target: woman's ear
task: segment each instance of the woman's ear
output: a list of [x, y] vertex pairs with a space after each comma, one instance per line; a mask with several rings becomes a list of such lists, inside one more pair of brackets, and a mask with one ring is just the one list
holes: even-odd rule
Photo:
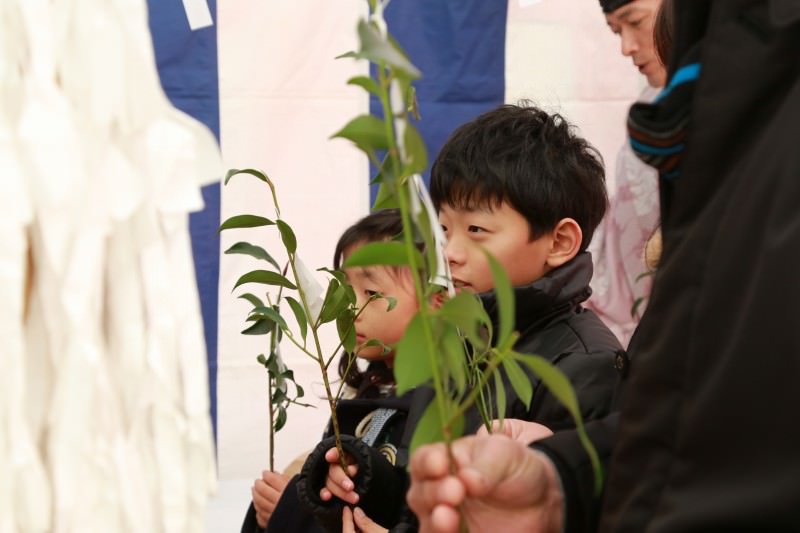
[[552, 243], [550, 251], [547, 258], [547, 265], [551, 268], [556, 268], [561, 266], [576, 256], [580, 251], [583, 235], [579, 224], [573, 218], [564, 218], [557, 223], [552, 233]]

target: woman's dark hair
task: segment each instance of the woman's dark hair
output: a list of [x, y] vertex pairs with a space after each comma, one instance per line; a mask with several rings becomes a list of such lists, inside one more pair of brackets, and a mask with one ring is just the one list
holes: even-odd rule
[[[397, 238], [402, 232], [402, 221], [399, 209], [385, 209], [370, 214], [360, 220], [347, 229], [341, 236], [336, 246], [333, 261], [334, 269], [339, 270], [344, 261], [344, 255], [354, 246], [365, 243], [385, 241]], [[343, 351], [340, 357], [338, 367], [339, 374], [346, 384], [355, 389], [357, 398], [373, 398], [381, 395], [381, 386], [388, 386], [393, 385], [395, 381], [392, 369], [388, 367], [384, 361], [371, 361], [365, 371], [360, 370], [352, 354]]]
[[653, 35], [656, 53], [659, 60], [664, 67], [668, 69], [671, 56], [671, 52], [673, 44], [674, 24], [674, 6], [672, 0], [663, 0], [655, 19], [653, 30]]

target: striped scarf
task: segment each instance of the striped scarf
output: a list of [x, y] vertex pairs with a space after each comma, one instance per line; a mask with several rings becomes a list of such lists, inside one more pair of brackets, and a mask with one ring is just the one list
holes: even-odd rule
[[680, 176], [680, 164], [686, 144], [687, 129], [695, 86], [701, 70], [698, 44], [686, 55], [682, 66], [676, 70], [669, 83], [652, 103], [636, 103], [631, 108], [627, 124], [632, 149], [645, 163], [657, 169], [665, 180], [672, 180]]

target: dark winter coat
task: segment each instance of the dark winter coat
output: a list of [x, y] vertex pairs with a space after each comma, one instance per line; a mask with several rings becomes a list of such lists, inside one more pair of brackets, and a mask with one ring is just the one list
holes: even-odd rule
[[800, 298], [800, 42], [800, 3], [796, 0], [678, 0], [676, 10], [673, 73], [693, 47], [702, 66], [691, 104], [685, 154], [676, 175], [661, 178], [663, 253], [648, 307], [630, 351], [631, 363], [618, 423], [612, 418], [594, 423], [589, 429], [602, 455], [611, 460], [603, 510], [598, 514], [599, 500], [592, 498], [586, 460], [569, 431], [538, 444], [556, 461], [566, 494], [567, 532], [598, 530], [611, 532], [800, 531], [800, 429], [793, 414], [800, 403], [800, 316], [795, 308]]

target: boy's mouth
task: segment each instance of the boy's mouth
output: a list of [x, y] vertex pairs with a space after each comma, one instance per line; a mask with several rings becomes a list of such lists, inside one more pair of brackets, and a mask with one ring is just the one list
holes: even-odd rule
[[467, 289], [471, 287], [471, 284], [461, 280], [455, 279], [453, 279], [453, 283], [455, 288], [458, 289]]

